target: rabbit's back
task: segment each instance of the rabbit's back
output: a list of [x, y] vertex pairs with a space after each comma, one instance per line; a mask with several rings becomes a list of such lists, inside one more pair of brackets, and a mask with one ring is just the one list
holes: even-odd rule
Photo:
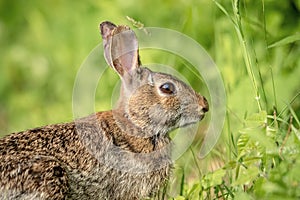
[[[69, 188], [70, 182], [68, 173], [74, 169], [83, 170], [84, 165], [79, 164], [89, 158], [84, 150], [78, 145], [78, 141], [74, 123], [67, 123], [61, 124], [50, 125], [21, 132], [12, 134], [1, 139], [0, 140], [0, 189], [4, 199], [49, 199], [63, 199], [70, 190]], [[81, 154], [83, 156], [77, 156]]]

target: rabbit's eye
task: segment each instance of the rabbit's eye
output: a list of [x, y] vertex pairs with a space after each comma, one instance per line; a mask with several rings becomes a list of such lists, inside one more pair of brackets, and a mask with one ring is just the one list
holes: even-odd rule
[[168, 82], [163, 84], [160, 86], [161, 93], [162, 92], [166, 94], [174, 94], [175, 92], [175, 87], [173, 83]]

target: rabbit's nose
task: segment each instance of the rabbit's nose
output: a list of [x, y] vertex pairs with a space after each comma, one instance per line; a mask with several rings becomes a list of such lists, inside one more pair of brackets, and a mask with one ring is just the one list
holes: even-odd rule
[[202, 110], [204, 113], [209, 111], [209, 105], [207, 99], [203, 96], [200, 97], [200, 102], [199, 102], [202, 107]]

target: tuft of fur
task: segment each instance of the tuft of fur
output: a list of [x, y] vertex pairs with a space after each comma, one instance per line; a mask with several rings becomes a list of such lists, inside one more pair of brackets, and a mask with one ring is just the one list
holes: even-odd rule
[[[0, 139], [0, 199], [116, 199], [129, 200], [140, 199], [155, 195], [160, 188], [165, 184], [169, 176], [172, 165], [170, 154], [170, 139], [167, 133], [176, 128], [195, 123], [203, 118], [204, 113], [208, 111], [208, 104], [205, 98], [197, 93], [184, 83], [171, 75], [153, 72], [146, 68], [141, 67], [138, 54], [137, 41], [133, 32], [128, 27], [115, 25], [109, 22], [103, 22], [100, 27], [105, 51], [105, 57], [108, 63], [120, 76], [122, 80], [121, 94], [117, 106], [114, 110], [96, 113], [69, 123], [50, 125], [12, 134]], [[162, 84], [173, 84], [177, 91], [172, 94], [164, 94], [160, 89]], [[125, 51], [128, 46], [130, 51]]]

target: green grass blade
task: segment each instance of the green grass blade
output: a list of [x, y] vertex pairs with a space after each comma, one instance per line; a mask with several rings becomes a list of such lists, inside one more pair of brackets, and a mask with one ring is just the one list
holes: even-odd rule
[[183, 196], [184, 192], [184, 188], [185, 176], [185, 171], [183, 168], [183, 171], [180, 184], [180, 194], [179, 192], [180, 196]]
[[275, 108], [278, 108], [276, 91], [275, 87], [275, 83], [274, 79], [273, 70], [274, 69], [270, 68], [271, 73], [272, 87], [274, 98]]
[[231, 17], [227, 11], [220, 3], [215, 0], [212, 1], [216, 4], [216, 6], [229, 18], [227, 19], [231, 19], [229, 20], [235, 25], [233, 26], [237, 26], [236, 22], [234, 21], [232, 17]]
[[232, 3], [234, 14], [237, 26], [235, 26], [235, 29], [242, 48], [242, 52], [244, 60], [249, 77], [252, 83], [253, 88], [255, 93], [255, 98], [257, 102], [258, 106], [260, 112], [262, 109], [260, 101], [260, 96], [256, 79], [254, 74], [252, 61], [251, 58], [250, 51], [245, 38], [241, 21], [241, 17], [239, 9], [239, 0], [233, 0]]
[[300, 40], [300, 34], [294, 34], [296, 35], [292, 35], [284, 38], [280, 40], [269, 45], [268, 44], [268, 48], [272, 48], [285, 45], [295, 42]]
[[296, 122], [298, 126], [299, 128], [300, 126], [300, 122], [297, 116], [297, 115], [294, 110], [291, 106], [292, 105], [288, 105], [290, 111], [293, 117], [293, 118]]

